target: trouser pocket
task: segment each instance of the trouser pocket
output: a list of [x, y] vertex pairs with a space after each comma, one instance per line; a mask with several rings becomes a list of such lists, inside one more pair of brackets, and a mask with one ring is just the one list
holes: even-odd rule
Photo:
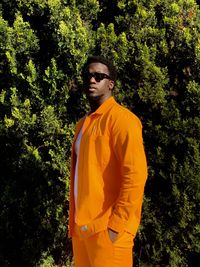
[[108, 243], [109, 243], [113, 246], [118, 247], [130, 248], [133, 247], [133, 242], [134, 236], [130, 233], [126, 232], [126, 231], [119, 233], [116, 239], [116, 240], [113, 241], [111, 240], [107, 229], [104, 231], [105, 237], [106, 239]]

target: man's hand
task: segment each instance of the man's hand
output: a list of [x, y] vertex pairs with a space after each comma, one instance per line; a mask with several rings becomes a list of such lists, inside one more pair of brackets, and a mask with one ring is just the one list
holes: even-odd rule
[[110, 238], [110, 239], [113, 243], [117, 238], [118, 234], [119, 233], [112, 230], [113, 229], [108, 228], [108, 234]]

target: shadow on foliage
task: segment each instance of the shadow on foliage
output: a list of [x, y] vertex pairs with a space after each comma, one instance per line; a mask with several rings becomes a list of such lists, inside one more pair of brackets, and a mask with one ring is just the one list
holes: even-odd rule
[[[37, 266], [42, 254], [47, 251], [54, 257], [55, 263], [64, 263], [67, 256], [67, 252], [71, 251], [71, 244], [66, 242], [66, 230], [67, 204], [64, 197], [64, 184], [56, 180], [57, 175], [51, 168], [47, 171], [45, 165], [39, 162], [32, 156], [27, 155], [23, 150], [23, 137], [18, 136], [13, 132], [1, 132], [0, 154], [1, 161], [0, 162], [1, 173], [0, 180], [0, 234], [0, 266], [4, 267], [11, 266], [21, 266], [26, 267]], [[61, 210], [59, 213], [58, 208]]]

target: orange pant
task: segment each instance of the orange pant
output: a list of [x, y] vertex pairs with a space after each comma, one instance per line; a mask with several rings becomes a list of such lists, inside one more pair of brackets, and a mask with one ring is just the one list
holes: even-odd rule
[[87, 238], [83, 238], [76, 236], [72, 236], [73, 251], [75, 263], [75, 267], [132, 267], [133, 265], [132, 249], [133, 247], [133, 236], [126, 232], [124, 232], [118, 236], [117, 240], [113, 242], [111, 241], [107, 230], [105, 230], [91, 236]]

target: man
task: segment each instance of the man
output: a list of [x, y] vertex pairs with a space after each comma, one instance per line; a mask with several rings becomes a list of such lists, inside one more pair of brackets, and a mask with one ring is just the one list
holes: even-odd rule
[[142, 128], [140, 120], [131, 112], [117, 103], [112, 96], [112, 91], [114, 87], [116, 79], [116, 73], [112, 64], [104, 58], [96, 56], [89, 58], [85, 65], [83, 73], [84, 89], [90, 105], [91, 111], [77, 123], [72, 151], [69, 224], [69, 234], [72, 238], [73, 250], [76, 267], [132, 267], [132, 256], [133, 240], [136, 234], [140, 220], [144, 188], [147, 176], [147, 169], [142, 137]]

